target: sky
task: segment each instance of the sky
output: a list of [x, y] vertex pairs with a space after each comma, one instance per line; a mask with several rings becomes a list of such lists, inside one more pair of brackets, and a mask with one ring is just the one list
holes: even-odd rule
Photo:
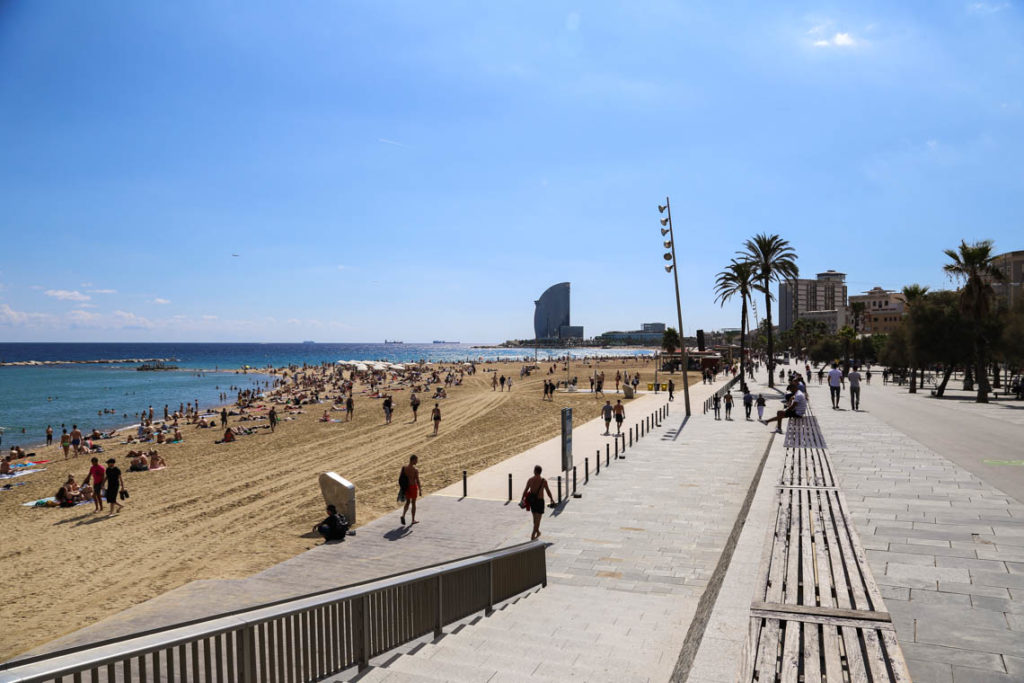
[[943, 249], [990, 238], [999, 253], [1024, 247], [1024, 2], [834, 2], [805, 4], [729, 2], [456, 2], [307, 0], [300, 3], [210, 0], [151, 3], [6, 1], [0, 8], [0, 341], [430, 341], [496, 342], [532, 336], [533, 302], [551, 283], [572, 282], [572, 322], [590, 334], [676, 320], [672, 276], [665, 272], [657, 205], [671, 197], [685, 332], [739, 326], [739, 302], [715, 303], [714, 280], [747, 239], [758, 233], [779, 234], [795, 248], [802, 277], [833, 269], [846, 273], [850, 293], [917, 283], [946, 289]]

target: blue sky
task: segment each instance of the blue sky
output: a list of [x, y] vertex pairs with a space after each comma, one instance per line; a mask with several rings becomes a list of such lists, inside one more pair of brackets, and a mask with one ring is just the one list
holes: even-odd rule
[[0, 4], [0, 339], [11, 341], [378, 341], [382, 339], [492, 341], [532, 336], [533, 300], [553, 282], [573, 282], [573, 321], [592, 333], [675, 319], [671, 277], [664, 272], [656, 204], [670, 194], [680, 253], [685, 331], [738, 326], [739, 306], [714, 304], [712, 282], [747, 237], [775, 231], [793, 243], [804, 275], [833, 268], [847, 273], [850, 293], [917, 282], [945, 288], [942, 250], [966, 240], [993, 239], [999, 252], [1024, 248], [1024, 23], [1019, 2], [695, 3], [440, 2], [30, 2]]

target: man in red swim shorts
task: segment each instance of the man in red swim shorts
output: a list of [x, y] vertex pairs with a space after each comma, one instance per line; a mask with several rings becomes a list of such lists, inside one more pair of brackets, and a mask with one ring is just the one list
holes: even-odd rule
[[411, 506], [412, 513], [410, 526], [416, 524], [416, 501], [420, 493], [420, 483], [418, 469], [416, 466], [419, 458], [415, 455], [410, 456], [409, 464], [403, 467], [402, 472], [407, 483], [404, 489], [404, 493], [406, 501], [401, 518], [401, 524], [404, 526], [407, 522], [405, 516]]

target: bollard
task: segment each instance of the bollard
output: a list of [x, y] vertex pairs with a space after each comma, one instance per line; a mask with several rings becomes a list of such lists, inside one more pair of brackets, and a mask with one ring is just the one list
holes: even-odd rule
[[626, 449], [625, 440], [625, 434], [621, 437], [623, 438], [622, 453], [619, 457], [621, 458], [619, 459], [625, 459], [625, 455], [624, 454]]
[[610, 446], [606, 442], [606, 467], [609, 463], [610, 451]]
[[615, 455], [615, 459], [619, 459], [619, 441], [617, 436], [616, 435], [615, 443], [615, 447], [614, 451]]
[[633, 437], [633, 430], [631, 426], [629, 429], [629, 443], [630, 447], [632, 447]]
[[585, 479], [584, 483], [585, 485], [590, 482], [589, 481], [589, 458], [585, 458]]
[[508, 478], [508, 499], [510, 503], [513, 498], [513, 484], [512, 475], [513, 474], [509, 473]]
[[596, 452], [596, 474], [599, 475], [600, 473], [600, 453], [599, 448]]
[[464, 469], [462, 472], [463, 494], [463, 498], [467, 497], [467, 473]]
[[562, 501], [562, 479], [561, 475], [558, 475], [557, 480], [557, 499], [559, 505]]
[[573, 487], [572, 489], [573, 497], [577, 497], [577, 467], [575, 464], [572, 471], [573, 473]]

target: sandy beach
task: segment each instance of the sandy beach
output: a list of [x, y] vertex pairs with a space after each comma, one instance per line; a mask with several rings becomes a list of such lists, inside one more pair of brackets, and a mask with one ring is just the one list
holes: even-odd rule
[[[280, 424], [274, 434], [265, 428], [229, 444], [214, 445], [223, 430], [182, 427], [185, 443], [154, 446], [168, 462], [168, 469], [124, 475], [131, 497], [120, 515], [95, 514], [91, 503], [70, 509], [22, 507], [21, 503], [53, 495], [71, 472], [81, 484], [90, 462], [85, 455], [65, 461], [58, 446], [37, 451], [36, 459], [49, 458], [45, 471], [3, 482], [21, 484], [0, 493], [4, 535], [0, 557], [6, 579], [0, 586], [5, 628], [0, 647], [0, 659], [6, 659], [195, 579], [246, 577], [320, 543], [309, 529], [324, 516], [316, 475], [331, 469], [356, 485], [359, 523], [364, 524], [395, 507], [397, 472], [412, 452], [419, 455], [422, 482], [427, 495], [458, 480], [462, 471], [477, 472], [556, 435], [560, 408], [572, 405], [576, 424], [597, 417], [601, 402], [588, 393], [559, 393], [554, 402], [541, 401], [543, 380], [566, 378], [562, 364], [552, 377], [544, 364], [529, 377], [519, 379], [520, 362], [483, 364], [440, 402], [443, 414], [439, 435], [432, 438], [429, 416], [433, 403], [428, 392], [420, 393], [419, 421], [413, 425], [407, 390], [393, 392], [396, 410], [392, 425], [385, 425], [380, 400], [365, 397], [357, 384], [353, 422], [325, 423], [318, 421], [328, 404], [304, 406], [304, 413]], [[573, 361], [571, 372], [587, 390], [593, 369], [606, 372], [608, 397], [613, 397], [615, 371], [640, 370], [643, 383], [653, 380], [651, 360]], [[106, 440], [101, 461], [114, 456], [123, 470], [128, 470], [123, 455], [134, 446]], [[512, 392], [492, 391], [490, 369], [515, 379]], [[429, 505], [424, 505], [420, 517], [429, 522]], [[331, 415], [343, 420], [343, 411]]]

